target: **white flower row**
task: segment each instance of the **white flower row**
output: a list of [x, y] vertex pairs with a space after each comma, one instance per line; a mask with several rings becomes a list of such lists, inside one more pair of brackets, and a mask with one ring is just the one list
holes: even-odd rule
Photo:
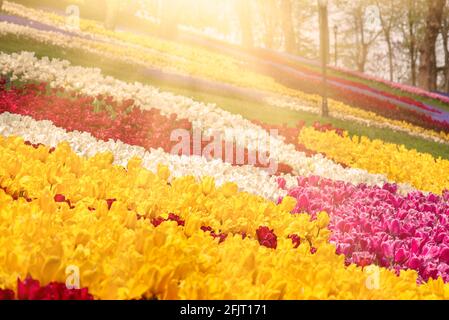
[[[209, 161], [199, 156], [179, 156], [166, 153], [161, 148], [157, 149], [146, 150], [142, 147], [129, 145], [117, 140], [102, 141], [97, 139], [89, 133], [76, 131], [69, 132], [62, 128], [55, 126], [50, 120], [38, 121], [30, 117], [5, 112], [0, 115], [0, 136], [20, 136], [26, 141], [43, 144], [49, 147], [55, 147], [60, 143], [65, 141], [69, 143], [72, 149], [81, 156], [91, 157], [101, 152], [111, 152], [114, 156], [114, 164], [125, 166], [131, 158], [136, 156], [142, 158], [144, 167], [156, 173], [158, 163], [168, 166], [171, 171], [171, 177], [192, 176], [199, 178], [207, 176], [214, 177], [218, 186], [226, 182], [233, 182], [237, 184], [240, 190], [275, 201], [281, 196], [286, 196], [286, 191], [279, 189], [276, 176], [271, 176], [265, 171], [252, 166], [233, 166], [218, 159]], [[296, 182], [295, 178], [289, 175], [282, 177], [286, 178], [289, 186], [294, 186]]]
[[[233, 129], [237, 132], [246, 131], [254, 131], [256, 136], [262, 136], [267, 133], [264, 129], [252, 123], [241, 116], [232, 114], [221, 109], [215, 105], [197, 102], [189, 98], [180, 96], [165, 92], [161, 92], [156, 88], [138, 83], [126, 83], [111, 77], [104, 77], [99, 69], [95, 69], [71, 66], [69, 62], [55, 59], [51, 60], [47, 58], [37, 59], [33, 53], [21, 52], [23, 53], [10, 55], [0, 54], [0, 69], [3, 74], [13, 74], [14, 77], [23, 81], [45, 81], [54, 87], [63, 87], [68, 90], [75, 90], [94, 97], [100, 94], [109, 95], [118, 100], [134, 99], [136, 105], [144, 109], [156, 108], [166, 115], [175, 113], [180, 118], [187, 119], [198, 124], [207, 132], [221, 130], [225, 136], [227, 129]], [[340, 180], [356, 184], [364, 183], [370, 185], [382, 185], [388, 181], [385, 175], [368, 173], [367, 171], [353, 168], [345, 168], [320, 155], [308, 157], [303, 152], [297, 152], [294, 146], [286, 143], [281, 139], [273, 139], [275, 144], [274, 150], [277, 150], [276, 159], [280, 162], [291, 165], [294, 169], [296, 174], [304, 176], [317, 175], [335, 180]], [[259, 151], [257, 141], [252, 145], [250, 141], [249, 149]], [[410, 186], [404, 185], [403, 190], [411, 190]]]

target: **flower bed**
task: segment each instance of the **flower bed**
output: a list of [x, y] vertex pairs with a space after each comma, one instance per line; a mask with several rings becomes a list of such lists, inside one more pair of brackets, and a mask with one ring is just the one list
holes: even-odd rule
[[[277, 246], [277, 239], [272, 236], [270, 237], [270, 229], [262, 229], [258, 232], [255, 233], [261, 236], [257, 236], [265, 240], [261, 241], [270, 246]], [[319, 126], [317, 123], [314, 130], [320, 132], [334, 132], [338, 135], [341, 136], [342, 133], [337, 129], [327, 126]], [[228, 237], [223, 233], [218, 233], [213, 229], [209, 226], [202, 228], [207, 231], [211, 231], [211, 235], [216, 238], [222, 239]], [[155, 221], [161, 222], [167, 219], [170, 220], [174, 218], [167, 217], [169, 218], [158, 217], [154, 218], [157, 220], [152, 219], [152, 223], [156, 225]], [[57, 197], [58, 201], [67, 202], [66, 196]], [[12, 196], [17, 198], [21, 192], [12, 192]], [[304, 201], [303, 199], [299, 199], [298, 205], [301, 206], [303, 205]], [[320, 203], [328, 210], [334, 214], [328, 207], [325, 207], [325, 200]], [[297, 241], [297, 239], [294, 235], [290, 235], [292, 240]], [[39, 143], [34, 143], [35, 148], [39, 148]], [[327, 190], [323, 193], [328, 195], [332, 193]], [[179, 217], [173, 219], [178, 222], [176, 223], [180, 223]], [[12, 122], [8, 120], [9, 125], [7, 126], [11, 126]], [[355, 257], [353, 262], [359, 262]], [[52, 132], [49, 136], [55, 136]], [[69, 200], [68, 204], [71, 206], [71, 202]], [[360, 194], [356, 198], [360, 198]], [[272, 239], [276, 239], [275, 243]], [[313, 212], [312, 207], [310, 212]], [[31, 127], [28, 124], [27, 127]], [[298, 129], [292, 129], [295, 131]], [[287, 133], [283, 133], [287, 136]], [[26, 195], [23, 192], [22, 195]], [[296, 195], [293, 192], [292, 195]], [[29, 200], [32, 198], [26, 198]], [[331, 216], [334, 217], [334, 215]], [[156, 224], [159, 225], [159, 223]], [[31, 86], [34, 87], [36, 86]], [[350, 253], [353, 254], [355, 253]]]
[[[431, 193], [427, 195], [420, 192], [416, 192], [403, 196], [397, 194], [397, 187], [393, 185], [386, 185], [382, 187], [353, 186], [348, 184], [315, 177], [299, 178], [297, 186], [288, 190], [288, 195], [298, 200], [293, 213], [308, 212], [313, 215], [323, 211], [328, 212], [331, 218], [329, 228], [333, 232], [329, 240], [337, 246], [337, 253], [346, 255], [346, 263], [355, 263], [361, 266], [374, 264], [397, 271], [402, 270], [413, 269], [419, 272], [419, 282], [427, 281], [432, 278], [442, 277], [445, 282], [449, 282], [449, 237], [447, 236], [449, 212], [449, 194], [446, 190], [441, 197]], [[279, 179], [280, 186], [284, 188], [285, 180]]]
[[[416, 299], [449, 299], [449, 241], [448, 230], [449, 199], [447, 174], [449, 162], [396, 145], [357, 137], [351, 138], [341, 129], [318, 123], [309, 128], [300, 123], [294, 128], [249, 121], [220, 109], [137, 83], [129, 84], [103, 75], [97, 70], [70, 66], [68, 62], [36, 58], [27, 52], [13, 55], [0, 54], [0, 72], [13, 83], [0, 82], [0, 299]], [[268, 174], [259, 163], [240, 166], [224, 157], [209, 158], [200, 153], [173, 153], [172, 131], [179, 129], [192, 134], [196, 126], [204, 133], [248, 130], [254, 139], [245, 146], [247, 151], [258, 150], [257, 136], [275, 128], [280, 135], [272, 141], [278, 150], [269, 156], [282, 163], [278, 177]], [[68, 287], [67, 269], [76, 271], [79, 282], [75, 290]], [[235, 138], [235, 134], [219, 142], [223, 146]], [[189, 151], [195, 142], [188, 139]]]
[[[438, 102], [449, 104], [449, 98], [441, 94], [427, 91], [420, 88], [411, 86], [404, 84], [393, 82], [377, 77], [347, 69], [330, 65], [328, 67], [337, 73], [330, 74], [330, 79], [359, 88], [383, 95], [386, 97], [390, 97], [396, 100], [412, 104], [425, 110], [439, 112], [440, 110], [426, 105], [419, 100], [409, 97], [408, 95], [416, 95], [425, 98], [440, 101]], [[318, 75], [319, 73], [315, 71], [321, 66], [317, 62], [300, 57], [277, 52], [270, 50], [258, 48], [251, 50], [251, 53], [269, 60], [284, 64], [305, 72], [310, 73], [310, 75]], [[373, 82], [374, 84], [379, 83], [391, 88], [391, 92], [378, 90], [357, 80]], [[349, 76], [356, 79], [347, 80], [340, 74]], [[397, 91], [405, 93], [406, 95], [399, 95]]]
[[396, 89], [415, 95], [419, 95], [424, 97], [441, 101], [443, 103], [449, 104], [449, 98], [443, 95], [436, 93], [427, 91], [420, 88], [404, 84], [393, 82], [377, 77], [372, 76], [358, 72], [345, 69], [332, 67], [336, 70], [340, 72], [346, 73], [353, 76], [375, 82], [379, 82], [388, 86], [394, 89]]
[[[400, 121], [404, 121], [424, 128], [449, 133], [449, 123], [439, 118], [438, 114], [434, 114], [428, 110], [422, 112], [397, 105], [386, 99], [380, 99], [348, 88], [344, 86], [333, 85], [331, 81], [328, 85], [328, 94], [331, 99], [340, 101], [345, 104], [373, 112], [386, 118]], [[309, 94], [318, 94], [321, 92], [317, 89], [321, 87], [321, 79], [318, 77], [313, 77], [308, 78], [292, 75], [292, 80], [282, 80], [288, 82], [290, 86]], [[427, 108], [427, 107], [420, 103], [417, 110]], [[344, 84], [344, 80], [338, 80], [339, 82]]]
[[[4, 74], [10, 74], [12, 79], [23, 81], [45, 81], [52, 87], [63, 87], [68, 91], [76, 91], [94, 98], [101, 94], [113, 97], [117, 101], [132, 99], [138, 107], [144, 110], [154, 108], [161, 110], [161, 115], [177, 114], [178, 119], [186, 119], [198, 123], [205, 133], [211, 132], [222, 131], [225, 136], [226, 129], [232, 128], [238, 132], [254, 132], [255, 136], [267, 135], [265, 130], [239, 115], [235, 115], [220, 109], [216, 105], [199, 103], [188, 98], [160, 91], [156, 88], [145, 86], [139, 83], [130, 84], [108, 77], [104, 77], [99, 70], [73, 67], [67, 61], [36, 59], [32, 53], [23, 53], [8, 55], [0, 55], [0, 63]], [[385, 176], [377, 174], [370, 174], [364, 171], [350, 168], [345, 168], [319, 155], [307, 158], [304, 153], [296, 151], [295, 146], [287, 143], [281, 138], [270, 141], [277, 152], [273, 156], [278, 162], [287, 164], [293, 168], [295, 174], [306, 175], [319, 175], [324, 177], [346, 181], [356, 184], [365, 183], [372, 185], [380, 185], [389, 181]], [[247, 147], [255, 151], [258, 147], [260, 152], [269, 151], [261, 148], [256, 142], [250, 140]], [[401, 186], [401, 189], [409, 190], [409, 186]]]
[[[414, 125], [402, 120], [395, 120], [381, 116], [373, 112], [353, 107], [331, 100], [329, 103], [329, 113], [332, 118], [339, 119], [352, 122], [371, 127], [390, 129], [397, 132], [402, 132], [414, 137], [418, 137], [422, 139], [448, 144], [449, 139], [449, 135], [443, 131], [438, 132], [433, 130]], [[282, 99], [268, 99], [267, 103], [274, 106], [287, 109], [301, 111], [314, 114], [321, 114], [321, 110], [317, 107], [319, 103], [319, 97], [315, 95], [314, 105], [308, 105], [294, 101]]]
[[[20, 274], [27, 274], [44, 285], [65, 280], [65, 269], [68, 265], [79, 267], [82, 285], [97, 299], [234, 299], [280, 299], [341, 298], [390, 299], [445, 298], [445, 285], [435, 285], [433, 281], [420, 285], [416, 285], [417, 275], [412, 271], [401, 272], [400, 276], [379, 267], [365, 268], [345, 265], [343, 256], [336, 255], [334, 246], [328, 243], [328, 216], [321, 212], [313, 222], [307, 214], [290, 215], [295, 203], [289, 196], [278, 206], [261, 198], [238, 192], [232, 183], [216, 188], [212, 179], [204, 179], [199, 184], [188, 177], [175, 179], [168, 185], [169, 171], [160, 165], [157, 175], [142, 168], [140, 160], [135, 158], [127, 164], [127, 169], [112, 165], [112, 154], [101, 154], [89, 159], [79, 157], [64, 143], [53, 150], [44, 146], [30, 147], [21, 139], [12, 137], [7, 139], [0, 138], [0, 152], [5, 160], [0, 163], [3, 178], [1, 182], [0, 199], [3, 214], [0, 223], [2, 233], [0, 249], [15, 253], [13, 258], [7, 255], [0, 255], [4, 261], [0, 264], [1, 288], [14, 288]], [[214, 236], [226, 232], [226, 239]], [[160, 223], [153, 219], [166, 220]]]
[[[120, 140], [131, 145], [141, 146], [146, 149], [155, 148], [161, 148], [166, 152], [171, 152], [178, 142], [171, 138], [171, 134], [176, 130], [192, 131], [192, 124], [186, 120], [177, 120], [175, 113], [167, 117], [161, 115], [157, 109], [142, 110], [134, 107], [134, 100], [126, 100], [117, 104], [111, 97], [98, 96], [95, 98], [87, 97], [73, 93], [70, 98], [61, 96], [65, 91], [60, 88], [52, 88], [49, 93], [46, 83], [34, 84], [27, 84], [19, 88], [12, 87], [7, 90], [5, 86], [6, 82], [0, 78], [0, 111], [32, 116], [35, 120], [50, 120], [56, 125], [71, 131], [77, 130], [91, 133], [96, 139], [107, 140], [111, 139]], [[246, 148], [242, 149], [244, 157], [240, 163], [236, 156], [236, 143], [216, 141], [221, 144], [222, 151], [226, 148], [232, 148], [232, 158], [212, 152], [209, 155], [211, 159], [218, 158], [236, 165], [242, 165], [249, 164], [249, 152]], [[189, 134], [188, 147], [183, 154], [188, 155], [202, 155], [209, 142], [201, 139], [198, 149], [194, 147], [194, 134]], [[265, 167], [269, 166], [260, 162], [261, 155], [255, 150], [254, 155], [255, 160], [253, 164], [257, 167]], [[281, 163], [276, 173], [291, 173], [291, 168]]]
[[[4, 136], [20, 136], [36, 146], [43, 144], [53, 148], [63, 142], [67, 142], [78, 155], [92, 157], [101, 152], [111, 152], [114, 156], [114, 164], [125, 166], [132, 157], [141, 157], [146, 168], [156, 173], [158, 163], [164, 163], [168, 165], [174, 178], [189, 175], [200, 179], [205, 176], [215, 177], [216, 182], [220, 185], [226, 182], [234, 182], [238, 184], [240, 190], [265, 197], [273, 200], [286, 193], [278, 188], [275, 176], [270, 176], [265, 170], [261, 170], [251, 166], [233, 166], [220, 160], [208, 161], [203, 157], [193, 156], [188, 157], [168, 154], [161, 149], [154, 149], [146, 150], [142, 147], [129, 145], [119, 141], [110, 140], [106, 141], [95, 139], [90, 133], [73, 131], [69, 132], [62, 128], [55, 127], [49, 120], [37, 121], [30, 117], [7, 113], [1, 113], [0, 118], [0, 133]], [[283, 176], [290, 182], [294, 182], [294, 178], [288, 175]]]

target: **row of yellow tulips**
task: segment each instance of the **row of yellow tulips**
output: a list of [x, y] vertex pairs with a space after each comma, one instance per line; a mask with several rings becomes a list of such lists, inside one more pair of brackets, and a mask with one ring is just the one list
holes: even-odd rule
[[367, 137], [351, 136], [346, 132], [341, 136], [332, 131], [322, 132], [316, 130], [310, 127], [304, 129], [300, 132], [299, 141], [312, 150], [325, 153], [327, 157], [349, 166], [366, 170], [372, 173], [381, 173], [387, 175], [392, 181], [408, 183], [420, 190], [441, 194], [445, 190], [449, 190], [449, 161], [445, 159], [435, 158], [429, 154], [419, 152], [413, 149], [411, 151], [402, 145], [387, 143], [381, 140], [371, 140]]

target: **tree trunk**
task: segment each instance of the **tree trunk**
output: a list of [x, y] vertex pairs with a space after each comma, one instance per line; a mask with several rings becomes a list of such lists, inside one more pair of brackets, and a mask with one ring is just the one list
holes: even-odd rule
[[436, 55], [435, 51], [436, 47], [436, 41], [441, 27], [444, 7], [447, 0], [428, 0], [428, 9], [424, 37], [419, 46], [420, 60], [418, 78], [418, 85], [424, 89], [434, 91], [437, 89], [437, 76]]
[[443, 42], [444, 56], [444, 60], [445, 62], [443, 70], [444, 76], [444, 83], [443, 90], [448, 93], [449, 93], [449, 10], [445, 7], [444, 14], [444, 15], [441, 28], [441, 33]]
[[0, 11], [2, 11], [3, 3], [5, 1], [1, 0], [0, 1]]
[[173, 37], [177, 34], [178, 28], [178, 20], [176, 7], [173, 0], [164, 0], [161, 4], [161, 24], [162, 34], [169, 37]]
[[449, 93], [449, 50], [447, 40], [447, 34], [446, 37], [446, 43], [444, 44], [446, 48], [444, 51], [444, 62], [445, 60], [444, 67], [444, 72], [445, 70], [444, 77], [445, 82], [444, 87], [444, 91], [448, 93]]
[[367, 47], [365, 41], [365, 37], [363, 17], [363, 9], [361, 5], [360, 5], [353, 10], [354, 28], [356, 52], [355, 62], [357, 66], [357, 70], [363, 73], [365, 70], [366, 59], [367, 53]]
[[390, 37], [387, 41], [388, 49], [389, 70], [389, 79], [390, 81], [394, 81], [394, 61], [392, 45]]
[[385, 40], [387, 44], [388, 55], [389, 69], [389, 79], [390, 81], [394, 81], [394, 62], [393, 49], [391, 37], [391, 30], [390, 26], [386, 26], [385, 23], [382, 18], [381, 18]]
[[442, 30], [442, 34], [444, 50], [444, 54], [445, 64], [443, 70], [444, 68], [444, 77], [445, 81], [444, 86], [444, 91], [448, 93], [449, 93], [449, 44], [448, 42], [449, 26], [447, 22], [445, 22], [443, 27]]
[[106, 3], [106, 15], [105, 22], [104, 24], [106, 29], [110, 30], [114, 30], [116, 26], [116, 22], [119, 9], [119, 1], [117, 0], [107, 0]]
[[366, 45], [362, 45], [359, 55], [358, 62], [357, 61], [358, 71], [364, 74], [366, 65], [367, 57], [367, 47]]
[[240, 25], [242, 32], [242, 45], [248, 48], [252, 48], [254, 44], [253, 43], [253, 37], [252, 24], [251, 13], [250, 0], [238, 0], [237, 3], [237, 8]]
[[363, 73], [365, 70], [366, 63], [367, 57], [367, 46], [365, 42], [365, 32], [364, 27], [363, 14], [361, 10], [360, 12], [360, 16], [358, 16], [358, 23], [360, 39], [359, 53], [358, 58], [358, 71]]
[[[394, 18], [393, 16], [394, 5], [393, 1], [390, 1], [388, 8], [382, 7], [378, 0], [377, 5], [379, 12], [379, 17], [381, 24], [382, 29], [385, 39], [387, 46], [388, 51], [389, 73], [389, 80], [392, 81], [394, 80], [394, 65], [393, 60], [394, 60], [392, 40], [391, 37], [392, 30], [392, 26]], [[386, 19], [383, 13], [383, 9], [392, 11], [388, 14]]]
[[417, 56], [416, 39], [414, 22], [413, 15], [414, 15], [413, 8], [413, 0], [411, 0], [408, 15], [409, 38], [409, 54], [411, 73], [411, 77], [412, 85], [416, 87], [417, 81]]
[[264, 43], [266, 48], [274, 49], [274, 43], [275, 33], [277, 25], [277, 18], [276, 20], [277, 15], [275, 13], [277, 10], [276, 0], [260, 0], [259, 2], [260, 10], [262, 14], [262, 18], [264, 22], [265, 30], [264, 39]]
[[417, 65], [416, 58], [413, 56], [416, 54], [412, 53], [411, 56], [411, 77], [412, 85], [415, 86], [417, 85]]
[[418, 27], [421, 23], [423, 19], [418, 17], [418, 16], [422, 10], [417, 10], [417, 0], [404, 0], [403, 5], [405, 8], [405, 12], [406, 16], [403, 24], [399, 23], [401, 27], [402, 34], [404, 39], [404, 44], [406, 51], [408, 55], [408, 64], [410, 72], [409, 76], [410, 81], [413, 86], [416, 86], [417, 80], [417, 58], [418, 54], [416, 36]]
[[281, 15], [282, 27], [285, 43], [285, 50], [290, 53], [296, 53], [296, 48], [295, 33], [293, 25], [292, 6], [291, 0], [281, 0]]

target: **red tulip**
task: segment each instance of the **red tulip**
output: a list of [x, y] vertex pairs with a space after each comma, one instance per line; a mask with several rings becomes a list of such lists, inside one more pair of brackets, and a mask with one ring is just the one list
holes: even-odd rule
[[66, 199], [64, 195], [58, 194], [54, 196], [54, 201], [57, 202], [66, 202]]
[[260, 226], [256, 232], [258, 240], [261, 245], [269, 248], [276, 249], [277, 245], [277, 237], [274, 233], [274, 230], [268, 228], [268, 227], [264, 226]]

